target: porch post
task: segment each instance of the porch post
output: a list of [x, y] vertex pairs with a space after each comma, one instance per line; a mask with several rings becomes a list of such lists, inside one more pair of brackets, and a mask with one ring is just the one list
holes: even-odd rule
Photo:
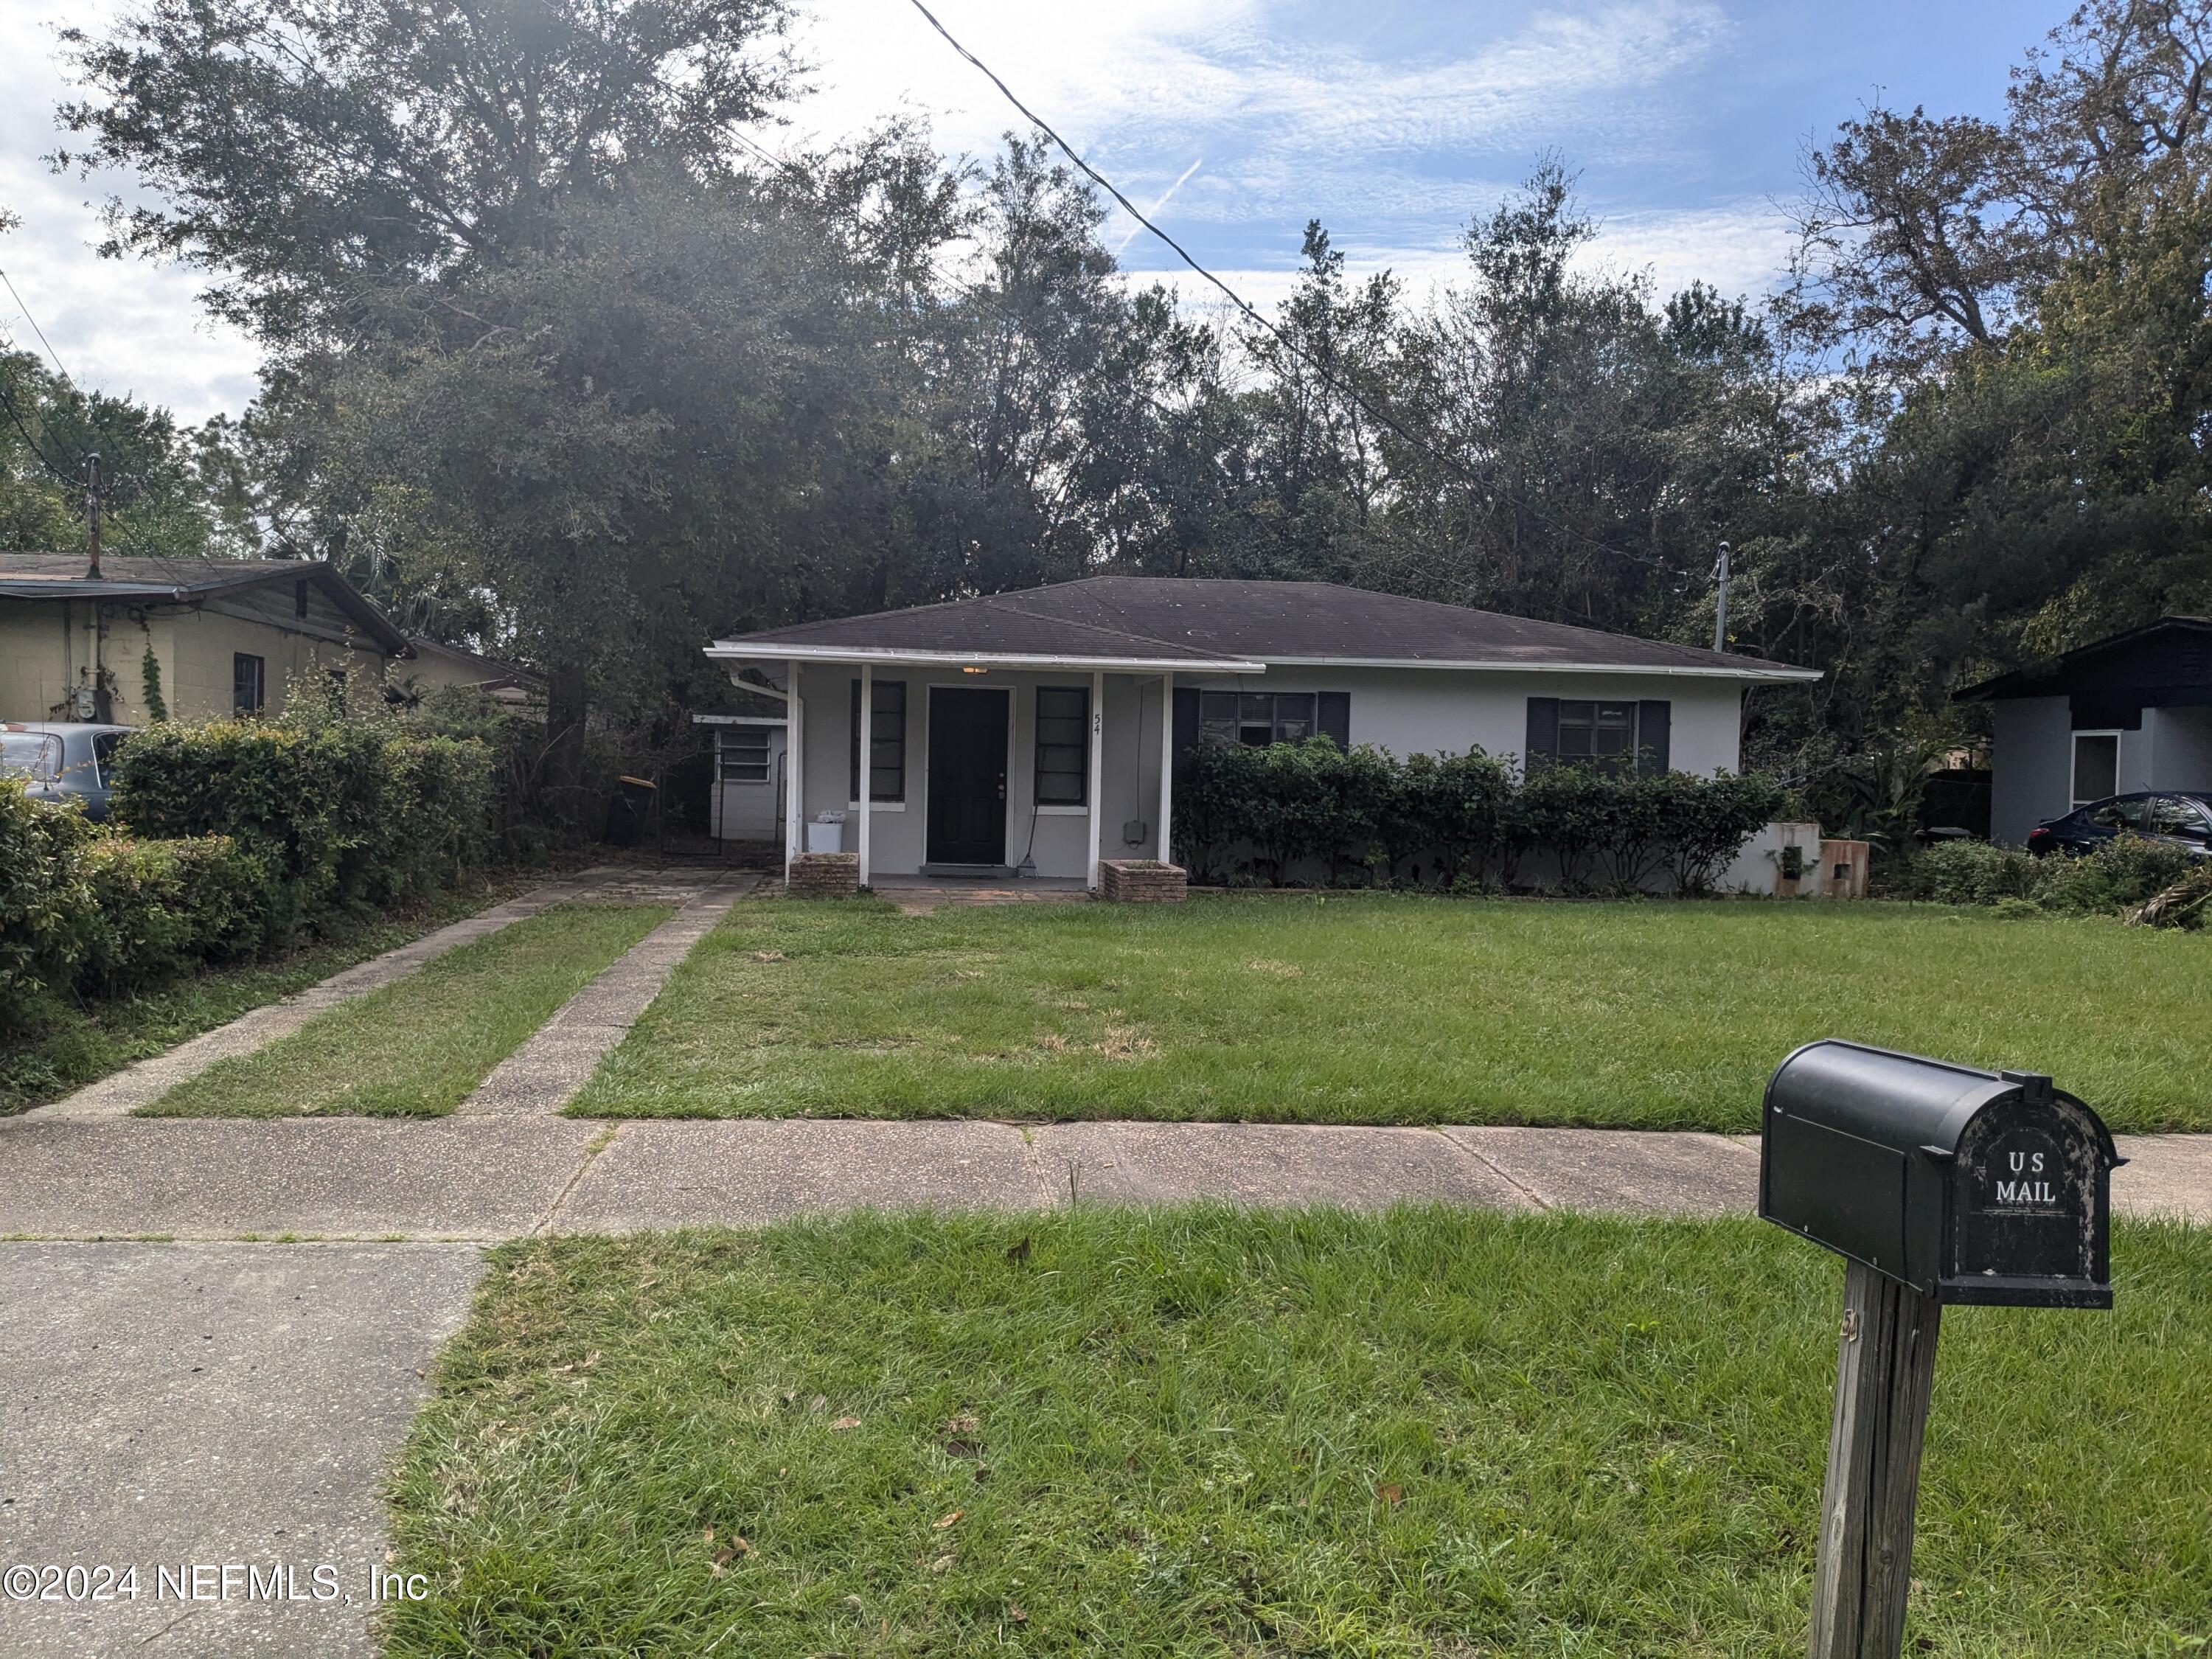
[[800, 664], [795, 660], [787, 661], [786, 830], [786, 881], [789, 883], [793, 863], [801, 851], [803, 799], [802, 707], [800, 696]]
[[871, 882], [872, 765], [872, 665], [863, 662], [860, 672], [858, 747], [859, 756], [859, 787], [858, 884], [866, 888]]
[[1161, 751], [1158, 821], [1158, 857], [1162, 863], [1172, 863], [1170, 829], [1172, 804], [1172, 748], [1174, 727], [1174, 691], [1172, 671], [1168, 671], [1162, 677], [1163, 696], [1160, 735]]
[[1095, 892], [1099, 888], [1101, 872], [1101, 789], [1103, 752], [1103, 702], [1105, 675], [1103, 671], [1093, 670], [1089, 702], [1088, 765], [1086, 798], [1088, 804], [1088, 888]]

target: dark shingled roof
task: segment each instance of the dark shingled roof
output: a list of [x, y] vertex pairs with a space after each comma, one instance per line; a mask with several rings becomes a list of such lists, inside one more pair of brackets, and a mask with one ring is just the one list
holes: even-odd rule
[[763, 631], [716, 642], [717, 655], [755, 648], [768, 659], [778, 645], [870, 651], [1146, 658], [1149, 659], [1350, 662], [1554, 667], [1599, 666], [1743, 674], [1812, 672], [1760, 659], [1321, 582], [1101, 576], [1032, 589]]
[[2212, 619], [2179, 615], [2166, 617], [1958, 690], [1952, 697], [1954, 702], [1990, 701], [2067, 694], [2086, 688], [2108, 689], [2171, 681], [2177, 684], [2212, 684]]
[[216, 593], [285, 580], [312, 580], [356, 624], [392, 652], [404, 653], [407, 640], [377, 608], [349, 586], [326, 562], [251, 559], [185, 559], [103, 554], [100, 578], [88, 577], [86, 554], [0, 553], [0, 598], [54, 599], [103, 598], [189, 604]]

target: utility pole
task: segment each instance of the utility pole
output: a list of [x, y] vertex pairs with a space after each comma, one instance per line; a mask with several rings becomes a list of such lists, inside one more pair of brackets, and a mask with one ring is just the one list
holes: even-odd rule
[[1728, 591], [1731, 575], [1731, 548], [1729, 543], [1724, 540], [1718, 544], [1718, 557], [1712, 574], [1717, 584], [1717, 610], [1713, 650], [1718, 653], [1726, 650]]
[[87, 501], [89, 536], [89, 563], [87, 574], [88, 579], [99, 579], [101, 575], [100, 541], [100, 458], [96, 453], [86, 456]]

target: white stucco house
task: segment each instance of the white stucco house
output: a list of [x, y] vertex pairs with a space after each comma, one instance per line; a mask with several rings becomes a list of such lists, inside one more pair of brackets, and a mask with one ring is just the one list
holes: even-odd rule
[[1263, 743], [1327, 733], [1346, 746], [1372, 744], [1397, 754], [1481, 748], [1499, 757], [1645, 755], [1656, 764], [1701, 774], [1737, 766], [1742, 697], [1750, 686], [1817, 678], [1819, 672], [1692, 647], [1316, 582], [1101, 576], [1047, 586], [772, 629], [714, 641], [706, 651], [740, 684], [783, 701], [775, 752], [744, 769], [780, 796], [787, 865], [805, 848], [805, 825], [827, 810], [846, 814], [841, 849], [859, 854], [861, 883], [927, 875], [996, 876], [1032, 860], [1038, 876], [1098, 886], [1101, 859], [1171, 859], [1175, 761], [1188, 746], [1207, 740]]

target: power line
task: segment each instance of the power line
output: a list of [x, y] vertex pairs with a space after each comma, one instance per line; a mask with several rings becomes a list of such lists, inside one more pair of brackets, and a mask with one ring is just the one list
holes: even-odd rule
[[0, 284], [3, 284], [22, 315], [45, 348], [58, 374], [64, 383], [75, 385], [34, 317], [23, 301], [3, 268], [0, 268]]
[[[1243, 314], [1276, 339], [1287, 351], [1310, 368], [1328, 386], [1370, 418], [1455, 472], [1476, 489], [1492, 489], [1495, 484], [1479, 477], [1463, 463], [1406, 428], [1343, 382], [1277, 325], [1267, 319], [1218, 276], [1199, 263], [1183, 246], [1143, 213], [1114, 184], [1074, 150], [1055, 129], [1029, 108], [1002, 79], [951, 33], [921, 0], [909, 2], [954, 51], [990, 80], [1005, 98], [1139, 225], [1170, 249], [1190, 269], [1222, 294]], [[1544, 526], [1598, 550], [1671, 574], [1681, 574], [1664, 563], [1591, 537], [1516, 499], [1513, 505]]]

